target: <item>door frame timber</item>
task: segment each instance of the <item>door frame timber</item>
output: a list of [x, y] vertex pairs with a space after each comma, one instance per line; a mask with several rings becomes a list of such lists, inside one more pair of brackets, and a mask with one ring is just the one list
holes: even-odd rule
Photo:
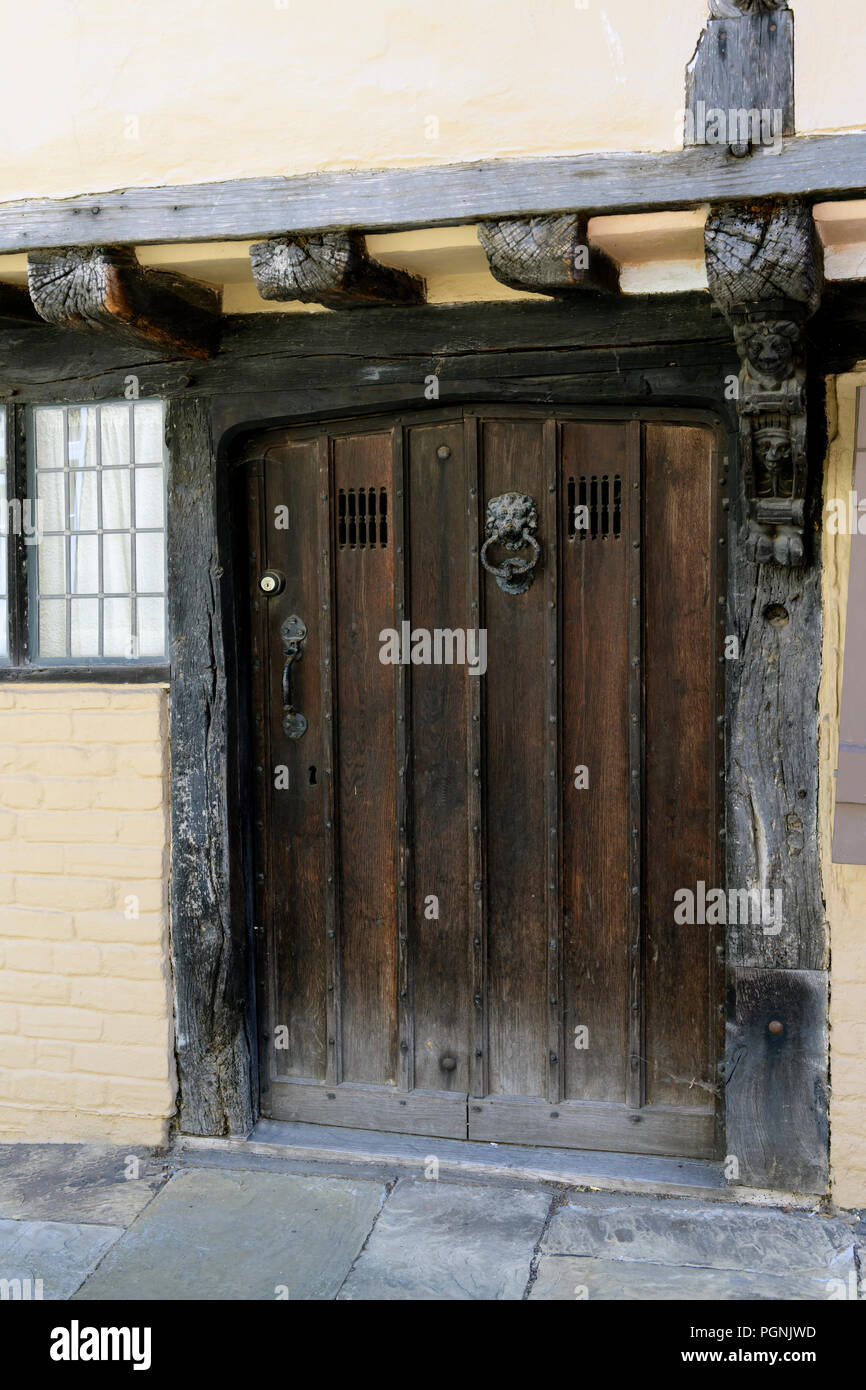
[[[440, 402], [605, 407], [643, 415], [649, 406], [722, 423], [731, 479], [727, 548], [727, 632], [738, 636], [744, 660], [726, 663], [726, 744], [737, 748], [736, 778], [726, 779], [727, 883], [738, 887], [759, 876], [755, 840], [730, 833], [752, 791], [768, 861], [794, 876], [803, 907], [783, 937], [748, 942], [728, 928], [727, 1151], [737, 1159], [735, 1183], [813, 1192], [826, 1191], [828, 1159], [825, 1106], [828, 1067], [826, 945], [817, 832], [817, 699], [821, 653], [820, 495], [813, 498], [813, 559], [806, 570], [785, 572], [749, 563], [738, 542], [745, 515], [735, 408], [724, 387], [740, 366], [730, 329], [703, 292], [670, 295], [589, 297], [579, 306], [553, 301], [369, 310], [356, 314], [264, 315], [226, 318], [219, 355], [209, 362], [165, 361], [139, 347], [45, 325], [14, 333], [2, 387], [19, 404], [120, 398], [132, 374], [142, 395], [166, 399], [170, 484], [168, 547], [171, 672], [171, 942], [177, 1021], [181, 1129], [194, 1134], [246, 1133], [255, 1121], [258, 1089], [250, 868], [253, 830], [239, 812], [249, 799], [247, 750], [238, 740], [247, 719], [242, 627], [234, 600], [247, 564], [237, 556], [229, 507], [236, 502], [238, 470], [233, 464], [243, 436], [264, 426], [423, 407], [426, 380], [439, 382]], [[866, 286], [830, 285], [808, 331], [812, 362], [810, 458], [813, 479], [822, 477], [826, 438], [821, 415], [824, 375], [849, 370], [866, 352]], [[774, 773], [762, 760], [768, 747], [784, 760], [787, 785], [797, 789], [799, 829], [766, 808], [763, 792]], [[764, 617], [770, 603], [786, 605], [794, 621], [776, 628]], [[783, 1009], [787, 1026], [768, 1042], [767, 1019]], [[4, 672], [4, 681], [42, 678], [23, 668]], [[768, 711], [765, 673], [770, 663], [775, 683]]]

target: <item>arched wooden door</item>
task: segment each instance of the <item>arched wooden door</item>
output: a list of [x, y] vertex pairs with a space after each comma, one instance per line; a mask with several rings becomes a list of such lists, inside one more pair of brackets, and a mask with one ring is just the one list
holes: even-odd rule
[[718, 1153], [719, 1051], [722, 928], [675, 923], [674, 892], [720, 884], [721, 748], [720, 506], [713, 431], [704, 424], [492, 407], [268, 432], [249, 475], [253, 689], [259, 859], [256, 865], [262, 1111], [271, 1117], [440, 1136], [694, 1156]]

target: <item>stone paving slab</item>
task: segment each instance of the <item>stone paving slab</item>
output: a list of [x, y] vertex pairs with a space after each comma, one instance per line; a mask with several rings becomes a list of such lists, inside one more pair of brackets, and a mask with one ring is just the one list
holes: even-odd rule
[[174, 1176], [135, 1222], [76, 1296], [81, 1300], [273, 1300], [280, 1296], [298, 1300], [333, 1300], [372, 1227], [386, 1192], [379, 1182], [270, 1173], [188, 1169]]
[[492, 1188], [404, 1178], [395, 1186], [364, 1249], [339, 1295], [340, 1300], [521, 1300], [529, 1279], [531, 1260], [550, 1207], [550, 1197], [542, 1192], [518, 1189]]
[[675, 1201], [654, 1201], [639, 1197], [621, 1199], [607, 1194], [576, 1195], [555, 1212], [541, 1247], [543, 1253], [577, 1255], [613, 1261], [642, 1261], [675, 1266], [694, 1266], [783, 1275], [802, 1274], [818, 1278], [846, 1278], [854, 1267], [854, 1228], [844, 1221], [810, 1214]]
[[[0, 1281], [27, 1281], [20, 1289], [14, 1284], [0, 1286], [2, 1300], [22, 1298], [53, 1300], [67, 1300], [97, 1265], [102, 1257], [123, 1234], [123, 1228], [91, 1224], [0, 1219]], [[36, 1283], [42, 1280], [41, 1291]]]
[[166, 1159], [145, 1148], [92, 1143], [72, 1144], [41, 1144], [0, 1144], [0, 1218], [128, 1226], [166, 1181], [170, 1168]]
[[638, 1262], [548, 1255], [540, 1258], [536, 1279], [529, 1294], [530, 1300], [589, 1301], [757, 1301], [829, 1300], [834, 1292], [833, 1280], [816, 1278], [797, 1273], [789, 1276], [730, 1269], [712, 1269]]

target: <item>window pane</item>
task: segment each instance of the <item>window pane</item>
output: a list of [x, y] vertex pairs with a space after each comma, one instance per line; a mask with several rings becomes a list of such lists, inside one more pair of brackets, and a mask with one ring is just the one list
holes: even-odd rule
[[161, 403], [153, 402], [142, 402], [136, 404], [134, 411], [134, 440], [136, 465], [145, 464], [162, 464], [164, 456], [163, 419], [163, 407]]
[[164, 407], [158, 401], [34, 408], [30, 413], [29, 438], [35, 467], [43, 540], [31, 570], [36, 589], [31, 606], [35, 629], [32, 643], [36, 657], [52, 660], [152, 660], [165, 656], [165, 476]]
[[165, 654], [165, 606], [163, 598], [138, 598], [137, 603], [137, 614], [138, 656], [142, 658], [161, 656]]
[[38, 550], [38, 576], [40, 593], [47, 594], [65, 595], [67, 587], [66, 562], [66, 542], [64, 537], [44, 536]]
[[56, 473], [39, 474], [37, 478], [37, 495], [43, 531], [47, 533], [64, 530], [65, 516], [65, 475], [60, 472]]
[[34, 431], [37, 467], [41, 469], [58, 468], [64, 467], [63, 448], [63, 410], [58, 408], [39, 407], [33, 411]]
[[128, 405], [115, 405], [100, 407], [102, 467], [128, 466], [130, 462], [131, 411]]
[[67, 413], [68, 445], [68, 459], [70, 467], [81, 467], [94, 468], [98, 467], [96, 409], [92, 407], [69, 408]]
[[61, 657], [66, 654], [66, 600], [39, 600], [39, 653], [45, 657]]
[[99, 538], [95, 536], [74, 536], [69, 539], [70, 551], [70, 592], [74, 594], [97, 594], [99, 590]]
[[136, 526], [140, 528], [163, 527], [165, 518], [165, 485], [164, 470], [160, 468], [136, 468], [134, 473], [135, 495], [135, 506]]
[[[127, 535], [105, 535], [103, 539], [103, 588], [105, 593], [122, 593], [129, 594], [132, 590], [131, 553], [131, 537]], [[142, 587], [139, 580], [137, 587]]]
[[136, 588], [143, 593], [161, 593], [165, 586], [165, 570], [164, 539], [162, 533], [143, 533], [136, 536]]
[[76, 471], [68, 475], [69, 495], [69, 529], [77, 531], [96, 531], [98, 527], [97, 490], [97, 473], [92, 471]]
[[129, 529], [131, 525], [130, 482], [130, 473], [127, 469], [102, 473], [102, 484], [103, 527], [107, 530]]
[[133, 649], [132, 636], [132, 607], [131, 600], [127, 598], [122, 599], [113, 598], [104, 600], [104, 656], [129, 659], [139, 654]]
[[71, 616], [71, 637], [70, 656], [81, 657], [98, 654], [99, 638], [99, 599], [74, 599], [70, 600]]

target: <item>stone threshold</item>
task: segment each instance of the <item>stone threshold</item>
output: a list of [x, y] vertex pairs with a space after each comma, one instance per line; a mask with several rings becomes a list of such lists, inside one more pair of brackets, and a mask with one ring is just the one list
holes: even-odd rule
[[219, 1138], [177, 1134], [173, 1152], [184, 1166], [237, 1166], [342, 1170], [348, 1176], [420, 1173], [431, 1159], [437, 1159], [439, 1178], [454, 1181], [488, 1181], [521, 1186], [554, 1185], [610, 1192], [693, 1198], [710, 1201], [811, 1210], [821, 1204], [821, 1197], [727, 1185], [721, 1163], [705, 1160], [535, 1147], [428, 1137], [261, 1119], [249, 1134]]

